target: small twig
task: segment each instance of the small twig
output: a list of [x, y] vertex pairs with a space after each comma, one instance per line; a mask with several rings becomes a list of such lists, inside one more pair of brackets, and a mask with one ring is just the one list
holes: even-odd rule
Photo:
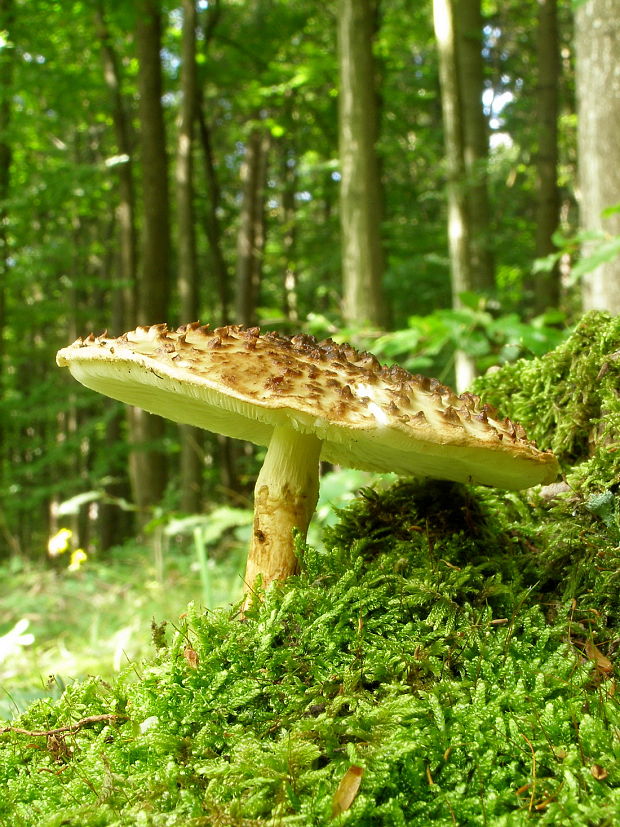
[[532, 758], [532, 766], [531, 775], [532, 779], [531, 784], [531, 792], [528, 810], [531, 812], [534, 807], [536, 784], [536, 755], [532, 743], [524, 733], [520, 733], [521, 737], [525, 740], [531, 752]]
[[38, 736], [43, 736], [47, 737], [66, 732], [75, 732], [84, 727], [92, 724], [111, 721], [119, 719], [127, 720], [129, 716], [120, 714], [103, 714], [86, 717], [72, 724], [48, 730], [29, 730], [11, 726], [0, 728], [0, 733], [13, 732], [33, 737]]

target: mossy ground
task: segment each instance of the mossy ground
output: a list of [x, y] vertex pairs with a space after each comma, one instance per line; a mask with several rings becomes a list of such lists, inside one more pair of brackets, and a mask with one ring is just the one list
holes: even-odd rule
[[[620, 643], [620, 527], [618, 503], [618, 322], [600, 314], [587, 317], [567, 344], [542, 359], [511, 366], [486, 380], [488, 395], [504, 413], [524, 422], [542, 446], [556, 445], [569, 485], [565, 492], [509, 494], [440, 483], [401, 482], [382, 494], [366, 490], [326, 534], [323, 551], [302, 547], [303, 572], [252, 605], [242, 620], [235, 608], [206, 613], [191, 607], [182, 622], [154, 629], [154, 658], [130, 668], [112, 685], [94, 679], [69, 687], [58, 702], [38, 701], [13, 725], [29, 731], [49, 730], [99, 715], [109, 717], [46, 738], [10, 731], [0, 736], [0, 822], [15, 825], [375, 825], [482, 824], [614, 825], [620, 821], [620, 690], [616, 692], [613, 666]], [[359, 792], [346, 786], [362, 772]]]

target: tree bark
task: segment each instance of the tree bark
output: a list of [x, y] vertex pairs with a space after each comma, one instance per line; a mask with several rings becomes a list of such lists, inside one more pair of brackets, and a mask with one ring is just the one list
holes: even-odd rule
[[216, 292], [219, 298], [219, 317], [222, 324], [230, 324], [229, 311], [231, 299], [230, 294], [230, 285], [233, 280], [224, 255], [222, 239], [223, 235], [218, 212], [221, 200], [221, 196], [212, 145], [211, 129], [203, 112], [202, 101], [200, 101], [198, 111], [199, 132], [205, 171], [205, 180], [208, 200], [205, 219], [205, 227], [209, 248], [213, 278], [215, 282]]
[[138, 20], [136, 39], [139, 64], [138, 81], [140, 100], [140, 136], [143, 177], [143, 206], [142, 268], [139, 281], [137, 315], [139, 324], [150, 324], [166, 321], [168, 309], [170, 286], [170, 242], [169, 195], [165, 127], [161, 100], [163, 91], [160, 57], [161, 43], [161, 12], [159, 0], [143, 0]]
[[[10, 192], [10, 178], [12, 157], [13, 153], [8, 134], [11, 120], [12, 110], [11, 106], [13, 83], [14, 53], [12, 45], [8, 44], [0, 50], [0, 326], [0, 371], [2, 367], [4, 352], [4, 338], [6, 283], [9, 255], [8, 249], [7, 216], [7, 203]], [[13, 0], [0, 0], [0, 30], [8, 33], [9, 37], [13, 27], [14, 15], [14, 7]]]
[[[578, 155], [581, 225], [584, 230], [605, 233], [612, 236], [620, 235], [620, 212], [603, 218], [602, 211], [620, 203], [620, 153], [618, 139], [620, 132], [620, 74], [617, 69], [620, 62], [620, 0], [587, 0], [577, 6], [575, 21], [576, 41], [576, 79], [578, 126]], [[584, 277], [582, 294], [584, 309], [604, 309], [614, 314], [620, 313], [620, 256], [602, 264], [594, 271]], [[591, 248], [586, 244], [582, 253], [587, 256]]]
[[[136, 40], [138, 59], [138, 84], [140, 99], [140, 142], [143, 175], [142, 190], [143, 203], [142, 262], [138, 286], [136, 315], [139, 324], [152, 324], [166, 321], [169, 297], [169, 263], [170, 247], [169, 206], [165, 131], [162, 107], [162, 76], [160, 59], [161, 41], [161, 10], [159, 0], [142, 0], [139, 8]], [[164, 421], [134, 407], [130, 415], [132, 453], [129, 461], [135, 501], [143, 518], [147, 518], [149, 509], [162, 498], [166, 484], [166, 462], [161, 444], [164, 434]]]
[[[537, 258], [544, 258], [556, 252], [553, 236], [559, 225], [560, 195], [557, 183], [558, 148], [559, 84], [560, 69], [559, 38], [557, 15], [557, 0], [539, 0], [537, 43], [538, 81], [537, 108], [538, 136], [538, 150], [536, 164], [537, 177], [535, 254]], [[533, 300], [533, 312], [538, 315], [550, 307], [557, 307], [560, 299], [559, 269], [556, 264], [549, 272], [539, 273], [529, 284]]]
[[298, 285], [298, 276], [295, 258], [296, 224], [296, 213], [295, 196], [297, 183], [296, 160], [294, 152], [289, 152], [289, 145], [287, 141], [282, 147], [282, 158], [281, 162], [282, 178], [281, 184], [282, 188], [282, 213], [284, 281], [283, 286], [283, 311], [286, 319], [292, 322], [297, 322], [299, 318], [297, 289]]
[[[493, 287], [493, 270], [488, 243], [488, 203], [486, 193], [486, 137], [483, 143], [482, 114], [482, 69], [474, 64], [481, 61], [479, 30], [474, 38], [474, 26], [480, 23], [479, 0], [462, 0], [457, 18], [454, 0], [433, 0], [434, 24], [438, 50], [447, 179], [448, 219], [448, 237], [453, 307], [461, 307], [460, 294], [464, 292], [483, 292]], [[467, 387], [476, 375], [474, 359], [458, 349], [455, 355], [456, 384], [459, 389]]]
[[490, 210], [488, 195], [488, 129], [481, 102], [484, 85], [482, 50], [482, 18], [479, 0], [461, 0], [458, 4], [458, 14], [453, 17], [456, 24], [456, 63], [458, 82], [459, 105], [462, 125], [462, 150], [465, 175], [469, 254], [472, 285], [468, 289], [488, 294], [495, 286], [494, 259], [491, 243]]
[[[13, 86], [13, 67], [14, 55], [12, 46], [8, 44], [0, 50], [0, 390], [3, 375], [4, 359], [4, 348], [5, 308], [9, 262], [9, 239], [7, 231], [7, 208], [11, 179], [11, 164], [13, 152], [8, 133], [11, 120], [11, 102]], [[6, 31], [10, 34], [13, 28], [14, 11], [13, 0], [0, 0], [0, 31]]]
[[[234, 281], [225, 258], [223, 247], [223, 234], [219, 214], [221, 199], [221, 191], [218, 178], [213, 147], [212, 128], [205, 114], [204, 85], [199, 83], [197, 94], [197, 115], [204, 168], [207, 199], [205, 222], [205, 229], [209, 246], [210, 260], [210, 269], [215, 285], [215, 292], [219, 299], [219, 319], [222, 325], [230, 323], [229, 315], [231, 298], [230, 287]], [[221, 17], [221, 0], [212, 0], [202, 19], [202, 32], [203, 54], [207, 53]], [[215, 321], [215, 307], [210, 308], [212, 317]]]
[[[209, 246], [211, 276], [215, 285], [215, 293], [219, 300], [218, 312], [220, 323], [225, 325], [235, 320], [230, 320], [231, 290], [234, 280], [224, 254], [223, 233], [219, 213], [221, 202], [221, 192], [213, 147], [212, 127], [204, 113], [204, 87], [199, 85], [197, 96], [197, 116], [204, 168], [207, 199], [205, 218], [205, 230]], [[240, 487], [237, 463], [239, 442], [219, 435], [217, 441], [218, 456], [217, 461], [220, 474], [220, 485], [227, 492], [238, 491]], [[209, 5], [203, 17], [202, 38], [204, 53], [208, 51], [221, 17], [221, 0], [213, 0]], [[212, 320], [217, 319], [215, 306], [210, 306]]]
[[[199, 291], [197, 267], [193, 178], [193, 158], [194, 132], [197, 104], [196, 32], [197, 18], [195, 0], [183, 0], [183, 23], [181, 61], [181, 101], [178, 126], [176, 167], [176, 180], [178, 223], [178, 287], [181, 318], [183, 322], [196, 321], [199, 314]], [[181, 487], [181, 509], [191, 514], [201, 511], [202, 497], [202, 440], [203, 433], [200, 429], [187, 426], [179, 426], [181, 448], [180, 465]]]
[[236, 295], [236, 322], [245, 325], [252, 325], [257, 323], [256, 308], [260, 286], [265, 239], [264, 199], [269, 141], [268, 132], [256, 126], [250, 133], [246, 142], [245, 154], [240, 173], [243, 189], [237, 242]]
[[340, 81], [339, 108], [339, 149], [341, 168], [340, 197], [343, 297], [343, 316], [348, 325], [382, 327], [387, 319], [382, 284], [384, 264], [381, 238], [382, 202], [382, 189], [376, 145], [378, 133], [378, 110], [373, 42], [375, 31], [376, 9], [374, 0], [340, 0], [338, 8], [338, 54]]
[[[104, 78], [110, 94], [111, 111], [117, 147], [117, 157], [114, 169], [117, 175], [118, 189], [118, 203], [115, 212], [118, 241], [118, 251], [115, 264], [121, 286], [114, 290], [112, 301], [111, 328], [116, 335], [135, 326], [137, 270], [136, 202], [134, 179], [134, 144], [131, 132], [131, 122], [123, 92], [123, 78], [106, 19], [104, 3], [99, 1], [95, 9], [95, 26], [101, 49]], [[129, 515], [113, 502], [101, 502], [99, 509], [98, 528], [99, 546], [103, 550], [122, 543], [131, 529]], [[112, 482], [105, 485], [105, 493], [115, 500], [126, 500], [130, 498], [130, 485], [125, 469], [116, 468]], [[123, 416], [120, 411], [106, 426], [106, 443], [113, 444], [123, 439]]]
[[177, 216], [178, 222], [178, 286], [180, 315], [183, 322], [195, 321], [198, 310], [198, 285], [196, 252], [193, 177], [193, 151], [197, 93], [196, 51], [196, 30], [197, 20], [195, 0], [183, 0], [183, 28], [182, 32], [180, 85], [181, 97], [178, 122], [176, 172]]
[[[5, 398], [5, 345], [7, 281], [9, 274], [9, 238], [7, 230], [8, 209], [7, 204], [10, 193], [12, 150], [8, 133], [12, 112], [12, 106], [14, 54], [12, 46], [7, 45], [0, 50], [0, 398]], [[0, 31], [12, 32], [14, 18], [14, 7], [13, 0], [0, 0]], [[6, 459], [6, 438], [4, 422], [0, 422], [0, 480], [3, 476]]]
[[131, 124], [122, 90], [122, 78], [118, 59], [113, 47], [105, 16], [104, 4], [100, 0], [95, 10], [95, 24], [100, 43], [105, 81], [110, 93], [112, 118], [114, 126], [118, 155], [115, 167], [117, 174], [119, 193], [119, 201], [116, 211], [116, 215], [119, 235], [119, 275], [123, 286], [116, 291], [113, 310], [113, 324], [117, 334], [135, 325], [136, 304], [137, 260], [137, 238], [135, 217], [136, 207], [134, 173], [133, 142], [131, 132]]

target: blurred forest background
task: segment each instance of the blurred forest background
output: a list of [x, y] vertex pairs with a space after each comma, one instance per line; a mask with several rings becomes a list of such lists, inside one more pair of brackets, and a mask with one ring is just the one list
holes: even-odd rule
[[[143, 323], [240, 323], [354, 341], [381, 356], [463, 387], [476, 373], [522, 356], [538, 355], [558, 344], [582, 310], [597, 307], [620, 313], [620, 80], [617, 76], [620, 10], [619, 0], [433, 0], [340, 0], [331, 4], [300, 0], [141, 0], [129, 4], [108, 0], [0, 0], [0, 558], [15, 578], [28, 559], [37, 560], [66, 547], [102, 559], [141, 531], [161, 557], [161, 537], [186, 537], [204, 571], [204, 530], [217, 538], [246, 521], [257, 466], [254, 449], [129, 410], [87, 391], [54, 366], [55, 351], [80, 335], [107, 330], [114, 336]], [[181, 519], [203, 512], [215, 515], [210, 523]], [[331, 492], [356, 485], [358, 478], [341, 478]]]

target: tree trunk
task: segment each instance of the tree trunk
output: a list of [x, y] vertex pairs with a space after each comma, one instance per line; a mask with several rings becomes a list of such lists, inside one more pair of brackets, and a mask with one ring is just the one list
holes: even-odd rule
[[[110, 91], [111, 109], [117, 147], [117, 162], [114, 168], [117, 174], [118, 188], [118, 205], [116, 209], [116, 224], [118, 235], [117, 275], [122, 285], [113, 291], [111, 329], [117, 335], [135, 326], [137, 267], [136, 201], [135, 196], [133, 146], [130, 119], [123, 94], [121, 70], [106, 21], [103, 1], [99, 2], [95, 10], [95, 26], [100, 43], [105, 83]], [[98, 523], [99, 545], [102, 550], [122, 543], [131, 529], [129, 515], [113, 502], [101, 502]], [[130, 483], [122, 469], [118, 468], [114, 474], [114, 480], [105, 486], [105, 493], [115, 500], [127, 500], [130, 496]], [[106, 443], [112, 444], [123, 439], [122, 413], [120, 412], [106, 425]]]
[[283, 295], [283, 311], [286, 319], [294, 323], [299, 320], [297, 289], [298, 284], [297, 267], [295, 259], [296, 215], [295, 195], [297, 185], [296, 160], [294, 151], [289, 152], [289, 143], [285, 142], [282, 148], [282, 179], [281, 183], [282, 189], [283, 256], [284, 272]]
[[[223, 233], [219, 213], [221, 202], [221, 191], [217, 173], [212, 136], [212, 129], [204, 113], [204, 102], [203, 87], [199, 86], [197, 98], [197, 113], [204, 168], [207, 199], [205, 222], [205, 229], [209, 246], [211, 275], [215, 284], [215, 293], [219, 299], [219, 320], [221, 324], [228, 324], [232, 321], [230, 317], [231, 289], [234, 280], [224, 254]], [[217, 439], [217, 462], [220, 479], [220, 486], [227, 492], [237, 492], [240, 487], [237, 461], [239, 442], [220, 435]], [[202, 37], [204, 52], [208, 50], [221, 17], [221, 0], [213, 0], [209, 5], [203, 18]], [[212, 321], [216, 321], [215, 308], [210, 306]]]
[[466, 206], [469, 225], [468, 234], [471, 285], [468, 289], [482, 293], [490, 293], [495, 285], [493, 252], [491, 245], [490, 210], [488, 195], [488, 129], [481, 102], [484, 85], [482, 50], [482, 19], [479, 0], [461, 0], [458, 4], [458, 15], [453, 18], [456, 24], [456, 60], [459, 102], [462, 126], [462, 149], [466, 188]]
[[199, 131], [205, 171], [205, 180], [208, 199], [208, 203], [206, 208], [205, 227], [209, 248], [213, 278], [215, 282], [216, 292], [219, 298], [219, 319], [222, 324], [230, 324], [229, 311], [231, 298], [230, 293], [230, 286], [232, 279], [223, 251], [222, 230], [218, 212], [221, 200], [220, 189], [216, 171], [212, 146], [211, 129], [206, 119], [200, 101], [198, 112]]
[[176, 185], [178, 220], [178, 286], [181, 322], [195, 321], [198, 310], [198, 285], [195, 236], [194, 225], [195, 221], [193, 197], [193, 149], [197, 88], [196, 59], [196, 13], [195, 0], [183, 0], [183, 26], [181, 52], [181, 68], [180, 83], [181, 99], [178, 123], [176, 170]]
[[[196, 46], [196, 32], [197, 18], [195, 0], [183, 0], [183, 24], [181, 66], [181, 100], [177, 141], [176, 180], [178, 219], [178, 287], [181, 319], [184, 323], [197, 320], [199, 313], [197, 259], [196, 251], [193, 179], [193, 150], [197, 95]], [[180, 468], [181, 474], [181, 510], [190, 513], [201, 511], [202, 491], [202, 430], [188, 426], [179, 426], [181, 446]]]
[[[487, 241], [488, 237], [488, 205], [486, 193], [486, 149], [483, 145], [481, 122], [482, 117], [482, 68], [473, 66], [476, 60], [480, 61], [480, 31], [474, 39], [473, 25], [480, 25], [479, 0], [463, 0], [459, 5], [459, 18], [455, 14], [454, 0], [433, 0], [434, 24], [438, 50], [447, 177], [448, 219], [448, 236], [453, 304], [456, 309], [461, 306], [460, 294], [468, 291], [483, 292], [493, 287], [493, 273]], [[473, 359], [458, 349], [455, 355], [456, 384], [459, 389], [467, 387], [475, 376], [475, 364]], [[478, 44], [474, 50], [470, 44], [474, 42]]]
[[[620, 203], [620, 154], [618, 139], [620, 132], [620, 74], [617, 69], [620, 62], [620, 0], [587, 0], [577, 6], [575, 22], [576, 40], [576, 77], [578, 128], [578, 155], [581, 225], [584, 230], [605, 233], [612, 236], [620, 235], [620, 212], [603, 218], [602, 211]], [[620, 313], [620, 257], [615, 257], [584, 277], [583, 286], [583, 309], [604, 309], [614, 314]], [[582, 252], [586, 257], [590, 249], [587, 244]]]
[[250, 132], [246, 143], [245, 154], [240, 173], [243, 189], [237, 242], [236, 295], [236, 321], [241, 324], [252, 325], [257, 323], [256, 306], [259, 294], [265, 239], [264, 204], [264, 193], [266, 178], [269, 137], [266, 131], [257, 127]]
[[119, 275], [123, 286], [116, 292], [113, 309], [115, 330], [117, 335], [135, 325], [136, 301], [137, 239], [135, 217], [136, 208], [135, 203], [133, 145], [131, 134], [131, 125], [122, 91], [122, 79], [117, 56], [113, 48], [109, 31], [106, 22], [103, 3], [99, 2], [95, 12], [95, 24], [101, 47], [104, 75], [111, 96], [111, 108], [118, 153], [117, 162], [115, 166], [118, 178], [119, 200], [116, 215], [119, 234]]
[[[557, 16], [557, 0], [539, 0], [538, 32], [537, 43], [538, 79], [537, 113], [538, 131], [536, 219], [535, 252], [536, 258], [544, 258], [556, 252], [553, 236], [559, 225], [560, 195], [557, 183], [558, 148], [559, 82], [560, 69], [559, 38]], [[560, 299], [559, 269], [557, 265], [548, 272], [540, 273], [530, 282], [530, 289], [533, 299], [533, 310], [536, 315], [551, 307], [557, 307]]]
[[[204, 85], [199, 84], [197, 95], [197, 115], [204, 167], [207, 200], [205, 220], [205, 229], [209, 246], [210, 260], [210, 271], [215, 284], [215, 292], [219, 299], [219, 320], [221, 324], [229, 324], [231, 320], [229, 316], [230, 310], [230, 287], [233, 281], [223, 250], [223, 234], [219, 214], [221, 199], [221, 191], [218, 179], [212, 141], [212, 129], [204, 113]], [[221, 0], [213, 0], [209, 5], [203, 17], [202, 31], [203, 53], [207, 53], [221, 17]], [[210, 306], [211, 320], [215, 321], [215, 308]]]
[[[143, 177], [143, 216], [142, 263], [137, 293], [137, 320], [139, 324], [152, 324], [166, 321], [169, 296], [169, 248], [170, 242], [166, 143], [162, 103], [162, 78], [160, 58], [161, 42], [161, 10], [159, 0], [144, 0], [140, 4], [136, 34], [138, 61], [138, 84], [140, 99], [140, 141]], [[130, 465], [134, 497], [143, 519], [148, 517], [147, 510], [161, 499], [166, 485], [166, 464], [161, 442], [164, 435], [164, 421], [134, 407], [130, 416], [132, 450]]]
[[[10, 190], [10, 176], [12, 157], [12, 147], [9, 141], [9, 130], [12, 112], [12, 105], [14, 54], [12, 46], [7, 44], [0, 51], [0, 326], [0, 372], [3, 368], [6, 283], [9, 259], [7, 225], [7, 206]], [[14, 12], [13, 0], [0, 0], [0, 31], [8, 33], [9, 40], [13, 26]]]
[[375, 31], [376, 9], [374, 0], [340, 0], [338, 8], [338, 55], [340, 79], [339, 110], [339, 150], [341, 167], [340, 206], [342, 249], [343, 315], [348, 325], [380, 327], [386, 323], [386, 313], [382, 286], [383, 268], [383, 254], [381, 241], [382, 191], [376, 145], [378, 130], [378, 111], [373, 41]]
[[143, 0], [137, 28], [136, 37], [139, 64], [138, 81], [140, 100], [140, 135], [143, 177], [143, 217], [142, 266], [139, 282], [137, 315], [139, 324], [151, 324], [166, 321], [168, 309], [170, 282], [169, 274], [170, 256], [169, 203], [165, 128], [161, 101], [163, 89], [160, 59], [161, 41], [161, 13], [159, 0]]
[[[5, 45], [0, 51], [0, 398], [5, 399], [5, 330], [7, 326], [6, 310], [7, 281], [9, 274], [9, 238], [7, 230], [8, 209], [7, 204], [10, 192], [10, 183], [12, 151], [8, 133], [11, 119], [12, 109], [14, 52], [12, 47]], [[9, 32], [9, 39], [13, 27], [14, 13], [13, 0], [0, 0], [0, 31]], [[6, 459], [6, 438], [4, 422], [0, 421], [0, 481], [2, 480]]]
[[[14, 54], [13, 49], [8, 43], [0, 51], [0, 390], [2, 390], [2, 382], [4, 362], [4, 348], [5, 308], [9, 259], [9, 240], [7, 230], [7, 206], [11, 177], [11, 162], [13, 155], [8, 133], [11, 120], [11, 104], [13, 85], [13, 68]], [[14, 11], [13, 0], [0, 0], [0, 31], [8, 32], [10, 42], [10, 34], [13, 28]]]

